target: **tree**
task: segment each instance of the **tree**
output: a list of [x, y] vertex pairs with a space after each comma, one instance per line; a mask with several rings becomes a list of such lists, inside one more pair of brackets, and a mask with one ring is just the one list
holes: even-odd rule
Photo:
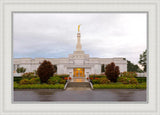
[[106, 68], [106, 69], [105, 73], [108, 79], [112, 82], [117, 82], [117, 79], [120, 73], [119, 66], [115, 66], [115, 64], [113, 61], [112, 63], [107, 65]]
[[105, 72], [105, 65], [103, 63], [101, 66], [101, 72]]
[[136, 63], [136, 65], [131, 62], [132, 61], [127, 60], [127, 71], [130, 72], [142, 72], [142, 71]]
[[147, 58], [147, 50], [145, 50], [141, 55], [140, 53], [140, 57], [139, 64], [143, 66], [143, 71], [146, 72], [147, 62], [146, 64]]
[[38, 76], [40, 77], [41, 83], [47, 83], [48, 79], [53, 76], [54, 72], [54, 68], [50, 61], [44, 60], [38, 68], [37, 71]]
[[24, 73], [26, 70], [26, 68], [22, 67], [20, 67], [16, 69], [17, 73]]

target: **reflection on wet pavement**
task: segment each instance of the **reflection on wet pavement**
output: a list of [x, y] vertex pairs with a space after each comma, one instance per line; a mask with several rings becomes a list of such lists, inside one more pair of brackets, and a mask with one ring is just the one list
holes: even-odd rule
[[142, 102], [146, 101], [146, 90], [138, 89], [102, 89], [92, 90], [89, 88], [67, 88], [66, 90], [58, 89], [34, 89], [16, 90], [14, 92], [14, 99], [15, 103], [17, 101], [144, 101]]

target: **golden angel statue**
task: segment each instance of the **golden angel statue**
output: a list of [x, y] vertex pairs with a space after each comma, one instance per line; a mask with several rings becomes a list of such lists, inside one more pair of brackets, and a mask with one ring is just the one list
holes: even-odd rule
[[78, 32], [80, 32], [80, 25], [82, 24], [78, 25]]

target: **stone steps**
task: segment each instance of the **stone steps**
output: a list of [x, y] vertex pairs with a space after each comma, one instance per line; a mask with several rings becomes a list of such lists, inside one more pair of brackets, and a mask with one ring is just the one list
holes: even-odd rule
[[89, 87], [90, 88], [91, 87], [89, 82], [69, 82], [67, 87]]

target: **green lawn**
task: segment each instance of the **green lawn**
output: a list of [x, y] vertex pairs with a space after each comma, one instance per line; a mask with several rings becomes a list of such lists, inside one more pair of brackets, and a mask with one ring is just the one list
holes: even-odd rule
[[64, 89], [64, 84], [54, 84], [56, 85], [48, 84], [31, 84], [21, 85], [17, 83], [14, 83], [14, 89]]
[[115, 83], [111, 83], [109, 84], [95, 84], [93, 85], [94, 89], [146, 89], [146, 83], [142, 83], [135, 85], [137, 84], [129, 84]]

